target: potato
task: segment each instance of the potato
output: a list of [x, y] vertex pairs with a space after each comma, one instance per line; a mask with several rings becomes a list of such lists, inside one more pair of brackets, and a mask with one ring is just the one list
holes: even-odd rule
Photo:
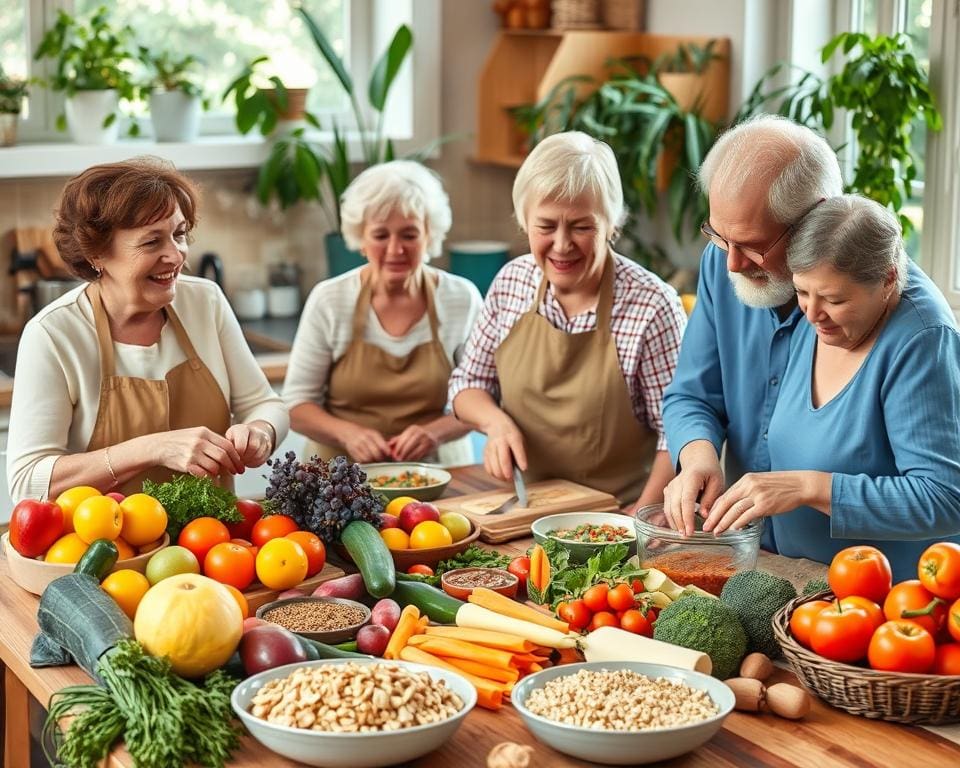
[[391, 635], [391, 631], [384, 626], [377, 624], [369, 624], [360, 628], [356, 636], [357, 648], [359, 652], [381, 657], [385, 651], [389, 642]]
[[318, 597], [335, 597], [349, 599], [357, 601], [361, 600], [366, 594], [362, 574], [357, 573], [324, 582], [317, 587], [312, 594]]
[[385, 627], [392, 633], [399, 621], [401, 613], [400, 607], [393, 599], [385, 598], [378, 601], [373, 607], [371, 613], [371, 623]]

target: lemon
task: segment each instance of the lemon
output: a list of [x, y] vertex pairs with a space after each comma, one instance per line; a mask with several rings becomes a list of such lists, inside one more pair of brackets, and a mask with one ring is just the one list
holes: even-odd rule
[[388, 503], [383, 512], [398, 517], [402, 509], [409, 503], [418, 501], [414, 498], [409, 496], [401, 496], [395, 498]]
[[99, 490], [90, 486], [77, 486], [66, 490], [58, 496], [55, 502], [61, 509], [63, 513], [64, 529], [64, 533], [70, 533], [74, 531], [72, 519], [77, 506], [83, 501], [88, 498], [101, 495]]

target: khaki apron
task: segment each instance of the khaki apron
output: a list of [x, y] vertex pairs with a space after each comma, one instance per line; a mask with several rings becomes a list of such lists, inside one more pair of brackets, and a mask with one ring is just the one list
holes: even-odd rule
[[[330, 375], [325, 409], [334, 416], [380, 432], [388, 440], [412, 425], [428, 423], [444, 415], [447, 399], [447, 388], [452, 368], [439, 339], [439, 326], [435, 306], [433, 280], [425, 273], [423, 280], [432, 340], [416, 347], [408, 355], [397, 357], [364, 340], [370, 307], [372, 289], [369, 280], [362, 277], [361, 291], [353, 313], [351, 342], [345, 353], [333, 366]], [[305, 449], [305, 457], [317, 455], [326, 460], [346, 453], [345, 449], [308, 440]], [[436, 457], [424, 457], [427, 462]]]
[[[113, 343], [98, 284], [94, 284], [87, 290], [93, 309], [99, 347], [101, 375], [99, 410], [87, 451], [110, 447], [135, 437], [185, 428], [204, 426], [222, 436], [232, 424], [230, 409], [220, 387], [207, 367], [199, 358], [175, 311], [170, 305], [164, 310], [187, 360], [171, 369], [162, 381], [116, 375]], [[135, 476], [114, 489], [126, 495], [141, 492], [144, 479], [160, 482], [169, 481], [176, 472], [166, 467], [154, 467]], [[232, 475], [214, 480], [220, 485], [232, 487]]]
[[547, 280], [544, 275], [532, 306], [518, 321], [494, 353], [501, 393], [501, 406], [523, 433], [528, 461], [527, 481], [561, 478], [614, 494], [622, 504], [635, 502], [645, 484], [656, 445], [656, 435], [635, 417], [610, 326], [615, 266], [611, 255], [605, 265], [598, 296], [596, 330], [573, 334], [555, 328], [537, 311], [546, 294]]

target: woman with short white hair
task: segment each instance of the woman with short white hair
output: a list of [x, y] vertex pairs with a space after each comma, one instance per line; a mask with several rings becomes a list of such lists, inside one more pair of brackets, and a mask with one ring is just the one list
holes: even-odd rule
[[626, 215], [616, 160], [609, 146], [580, 132], [566, 132], [546, 138], [527, 156], [512, 188], [516, 219], [528, 236], [531, 253], [509, 263], [494, 279], [462, 360], [451, 379], [449, 395], [458, 417], [484, 431], [488, 438], [484, 458], [486, 470], [503, 481], [511, 478], [514, 464], [530, 479], [564, 478], [615, 494], [621, 502], [661, 502], [663, 487], [673, 475], [663, 436], [661, 409], [663, 391], [672, 377], [686, 320], [675, 291], [650, 272], [612, 250]]
[[760, 517], [770, 517], [776, 552], [829, 563], [839, 550], [855, 544], [870, 544], [882, 550], [891, 562], [895, 581], [916, 577], [916, 562], [925, 548], [938, 539], [960, 540], [960, 339], [951, 310], [935, 285], [906, 255], [897, 216], [878, 203], [852, 194], [827, 200], [802, 219], [786, 253], [800, 307], [808, 321], [795, 330], [791, 353], [767, 434], [772, 471], [745, 475], [714, 503], [703, 530], [737, 529]]
[[470, 281], [427, 266], [430, 257], [439, 255], [452, 220], [449, 201], [437, 176], [420, 164], [410, 161], [393, 161], [368, 168], [349, 185], [341, 201], [342, 232], [348, 246], [361, 252], [367, 264], [317, 285], [308, 297], [293, 346], [283, 390], [293, 429], [309, 437], [306, 454], [328, 459], [342, 453], [359, 462], [432, 460], [451, 465], [471, 463], [472, 455], [466, 434], [469, 430], [445, 411], [448, 379], [481, 305], [480, 293]]

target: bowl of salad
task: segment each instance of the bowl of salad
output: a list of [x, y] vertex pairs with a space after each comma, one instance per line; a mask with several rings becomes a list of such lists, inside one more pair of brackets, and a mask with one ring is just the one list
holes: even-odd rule
[[421, 501], [431, 501], [441, 497], [451, 479], [451, 474], [437, 466], [423, 463], [394, 463], [386, 462], [360, 465], [367, 476], [367, 482], [375, 492], [381, 494], [389, 500], [402, 496], [408, 496]]
[[531, 526], [531, 531], [536, 541], [541, 544], [548, 540], [555, 541], [569, 551], [571, 562], [584, 563], [601, 548], [610, 544], [623, 543], [628, 544], [629, 556], [637, 554], [637, 542], [631, 518], [623, 514], [607, 512], [576, 512], [551, 515], [537, 519]]

